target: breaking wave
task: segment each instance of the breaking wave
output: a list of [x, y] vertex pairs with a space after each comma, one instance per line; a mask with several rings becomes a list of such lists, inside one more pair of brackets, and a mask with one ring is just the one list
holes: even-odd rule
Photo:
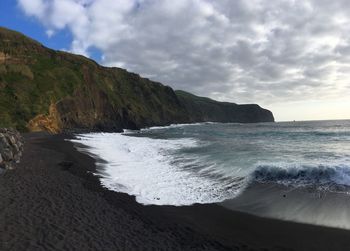
[[350, 167], [345, 165], [331, 166], [326, 166], [322, 165], [316, 166], [310, 166], [306, 165], [297, 167], [290, 167], [286, 168], [270, 165], [259, 165], [251, 175], [251, 181], [266, 183], [275, 183], [287, 186], [298, 187], [305, 187], [314, 188], [318, 190], [337, 191], [345, 191], [350, 190]]
[[202, 165], [200, 160], [181, 155], [176, 158], [175, 152], [181, 149], [198, 146], [196, 140], [190, 138], [180, 139], [154, 139], [143, 137], [137, 137], [114, 133], [109, 134], [99, 133], [91, 134], [79, 135], [73, 142], [81, 143], [89, 147], [87, 151], [94, 156], [98, 156], [105, 161], [98, 164], [100, 170], [97, 174], [100, 178], [102, 185], [111, 190], [127, 193], [135, 196], [138, 202], [144, 204], [167, 205], [190, 205], [196, 203], [211, 203], [220, 202], [226, 199], [235, 197], [243, 183], [243, 179], [226, 177], [217, 170], [214, 166], [208, 165]]
[[[350, 131], [347, 120], [342, 127], [333, 126], [334, 122], [326, 122], [242, 125], [237, 124], [204, 123], [171, 125], [167, 127], [154, 127], [135, 132], [127, 130], [123, 133], [96, 133], [77, 135], [74, 142], [89, 146], [82, 150], [103, 160], [97, 163], [97, 173], [103, 186], [111, 190], [130, 194], [134, 196], [139, 203], [145, 204], [168, 205], [188, 205], [198, 203], [212, 203], [219, 202], [236, 197], [249, 186], [259, 183], [265, 183], [296, 188], [306, 188], [312, 191], [350, 192], [350, 146], [348, 138]], [[80, 144], [75, 144], [78, 149]]]

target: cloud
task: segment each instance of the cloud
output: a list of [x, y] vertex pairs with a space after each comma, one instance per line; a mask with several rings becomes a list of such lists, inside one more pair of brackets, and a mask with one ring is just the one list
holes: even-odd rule
[[46, 2], [43, 0], [29, 0], [31, 1], [25, 0], [19, 0], [18, 2], [20, 6], [26, 14], [30, 16], [34, 16], [38, 18], [43, 18], [45, 14], [47, 6], [46, 7]]
[[292, 101], [331, 99], [337, 97], [344, 97], [349, 90], [350, 68], [350, 42], [348, 35], [350, 31], [349, 4], [344, 0], [335, 1], [315, 0], [296, 1], [292, 0], [220, 0], [80, 0], [18, 0], [19, 5], [26, 15], [37, 18], [47, 28], [49, 36], [64, 28], [68, 28], [73, 36], [71, 51], [88, 56], [90, 47], [97, 48], [103, 53], [103, 65], [122, 67], [178, 89], [183, 89], [222, 100], [227, 100], [240, 103], [253, 102], [264, 104]]

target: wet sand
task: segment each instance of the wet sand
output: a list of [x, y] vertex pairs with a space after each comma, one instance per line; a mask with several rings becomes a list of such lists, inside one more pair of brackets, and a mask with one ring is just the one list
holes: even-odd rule
[[64, 140], [70, 136], [59, 135], [53, 136], [40, 133], [24, 134], [26, 142], [24, 154], [21, 162], [15, 170], [7, 171], [0, 175], [0, 250], [346, 250], [350, 245], [350, 231], [339, 229], [269, 219], [227, 209], [219, 205], [196, 205], [183, 207], [163, 206], [145, 206], [138, 204], [132, 196], [106, 190], [101, 186], [97, 177], [91, 174], [96, 170], [94, 159], [75, 150], [72, 143]]
[[242, 194], [234, 199], [225, 201], [219, 204], [234, 211], [241, 211], [268, 218], [274, 218], [296, 222], [306, 223], [316, 225], [340, 228], [350, 230], [350, 198], [347, 191], [331, 191], [319, 190], [313, 187], [295, 187], [264, 183], [254, 183], [249, 186]]

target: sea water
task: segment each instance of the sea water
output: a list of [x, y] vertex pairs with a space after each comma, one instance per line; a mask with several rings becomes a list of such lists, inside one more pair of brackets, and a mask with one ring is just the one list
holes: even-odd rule
[[307, 188], [308, 190], [346, 194], [350, 192], [350, 120], [341, 121], [317, 121], [244, 124], [232, 123], [204, 123], [147, 128], [140, 131], [126, 131], [122, 133], [94, 133], [77, 135], [74, 142], [88, 146], [87, 151], [103, 160], [98, 163], [98, 170], [96, 174], [100, 177], [101, 183], [109, 189], [134, 195], [139, 203], [145, 204], [168, 205], [188, 205], [196, 203], [211, 203], [220, 202], [237, 197], [253, 183], [269, 184], [293, 188]]

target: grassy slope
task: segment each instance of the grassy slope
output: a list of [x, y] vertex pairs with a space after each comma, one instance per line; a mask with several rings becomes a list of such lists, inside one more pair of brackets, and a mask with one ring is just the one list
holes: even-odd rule
[[[171, 123], [178, 123], [213, 120], [225, 122], [239, 120], [234, 111], [227, 114], [227, 108], [235, 111], [240, 107], [234, 104], [220, 103], [206, 98], [202, 98], [183, 92], [174, 92], [171, 88], [118, 68], [108, 68], [100, 66], [93, 61], [82, 56], [75, 55], [46, 48], [39, 43], [19, 33], [0, 27], [0, 127], [14, 127], [23, 131], [27, 129], [28, 122], [39, 114], [48, 115], [50, 105], [54, 104], [57, 109], [62, 129], [77, 128], [100, 129], [107, 129], [134, 128], [153, 125], [163, 125]], [[264, 120], [272, 120], [267, 116]], [[237, 118], [229, 118], [232, 115]]]
[[204, 97], [199, 97], [184, 91], [178, 90], [176, 93], [180, 101], [185, 107], [188, 112], [192, 122], [201, 121], [208, 121], [231, 122], [238, 122], [243, 123], [260, 122], [273, 121], [273, 116], [271, 112], [267, 110], [263, 109], [259, 106], [255, 104], [242, 105], [238, 105], [234, 103], [224, 102], [220, 102]]

